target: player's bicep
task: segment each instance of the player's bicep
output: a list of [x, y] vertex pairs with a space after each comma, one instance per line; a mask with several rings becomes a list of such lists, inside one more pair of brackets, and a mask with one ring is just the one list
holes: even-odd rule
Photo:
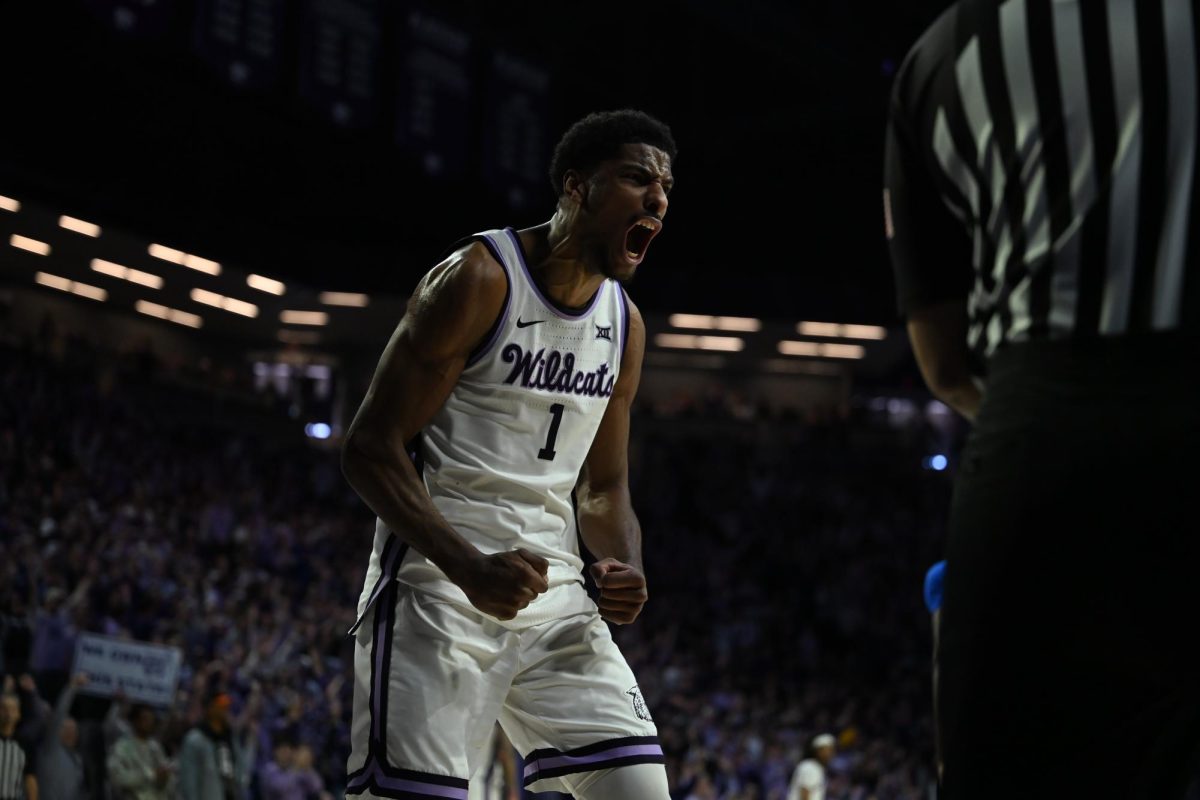
[[441, 264], [424, 277], [409, 302], [408, 309], [385, 348], [364, 399], [346, 438], [378, 442], [396, 453], [431, 419], [448, 397], [465, 366], [469, 356], [501, 310], [507, 288], [506, 279], [500, 266], [468, 250]]
[[586, 460], [585, 485], [589, 491], [605, 491], [614, 487], [627, 485], [628, 469], [628, 445], [631, 407], [639, 385], [645, 342], [645, 326], [639, 311], [629, 303], [630, 321], [628, 336], [617, 381]]

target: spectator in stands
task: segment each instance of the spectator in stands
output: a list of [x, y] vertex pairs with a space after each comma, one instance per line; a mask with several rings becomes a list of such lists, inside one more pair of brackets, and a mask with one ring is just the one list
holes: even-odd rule
[[172, 783], [174, 770], [155, 734], [158, 716], [152, 707], [134, 703], [128, 712], [130, 731], [117, 740], [107, 758], [107, 770], [116, 800], [166, 800], [173, 796]]
[[14, 692], [11, 677], [6, 677], [3, 690], [0, 694], [0, 800], [38, 800], [38, 786], [33, 755], [31, 751], [15, 737], [15, 732], [20, 719], [20, 700]]
[[[863, 418], [815, 425], [789, 419], [764, 427], [710, 402], [701, 410], [634, 416], [630, 482], [646, 536], [646, 565], [657, 591], [638, 624], [613, 631], [635, 670], [660, 733], [677, 797], [782, 800], [808, 737], [829, 729], [844, 743], [828, 771], [827, 800], [925, 800], [934, 781], [928, 670], [930, 631], [918, 586], [923, 569], [940, 554], [949, 475], [920, 469], [923, 456], [955, 449]], [[266, 413], [168, 383], [97, 379], [90, 361], [69, 369], [0, 345], [0, 606], [7, 666], [21, 671], [30, 660], [34, 627], [41, 623], [38, 665], [64, 667], [61, 631], [125, 632], [136, 640], [180, 647], [185, 653], [178, 701], [161, 722], [163, 749], [175, 754], [190, 730], [208, 754], [213, 740], [191, 729], [205, 720], [206, 689], [221, 685], [239, 709], [252, 707], [257, 684], [262, 687], [261, 740], [265, 751], [280, 733], [311, 748], [327, 787], [344, 779], [352, 697], [347, 637], [362, 569], [360, 543], [374, 519], [339, 481], [336, 458], [310, 448]], [[89, 775], [103, 771], [104, 756], [88, 765]], [[36, 687], [23, 677], [20, 683], [31, 701]]]
[[179, 791], [183, 800], [246, 800], [254, 747], [247, 748], [231, 724], [232, 697], [224, 692], [215, 692], [208, 697], [204, 705], [205, 720], [188, 732], [184, 739], [179, 760]]
[[263, 800], [328, 800], [329, 796], [325, 791], [322, 779], [313, 767], [313, 752], [307, 745], [296, 745], [288, 736], [278, 736], [274, 742], [274, 758], [264, 766], [260, 775], [260, 794]]
[[810, 748], [809, 757], [805, 759], [797, 766], [789, 788], [787, 800], [825, 800], [827, 787], [826, 776], [826, 769], [833, 759], [835, 752], [835, 738], [832, 734], [824, 733], [815, 737]]
[[37, 771], [40, 800], [86, 800], [88, 793], [83, 757], [79, 749], [79, 733], [77, 721], [68, 714], [79, 689], [88, 683], [86, 674], [78, 673], [71, 678], [67, 686], [61, 691], [52, 712], [43, 700], [41, 712], [45, 718], [45, 722], [37, 755]]
[[301, 744], [295, 751], [294, 769], [299, 777], [299, 786], [302, 793], [294, 796], [308, 800], [332, 800], [331, 795], [325, 791], [323, 780], [314, 767], [314, 755], [312, 749], [307, 745]]

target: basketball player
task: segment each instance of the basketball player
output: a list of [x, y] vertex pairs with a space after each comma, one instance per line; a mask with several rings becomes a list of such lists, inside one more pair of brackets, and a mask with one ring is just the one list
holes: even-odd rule
[[[363, 402], [346, 436], [342, 466], [349, 482], [379, 518], [354, 634], [356, 639], [353, 739], [347, 793], [359, 797], [467, 799], [469, 777], [479, 771], [497, 719], [525, 760], [523, 784], [533, 791], [562, 790], [582, 799], [668, 800], [663, 754], [635, 679], [602, 620], [624, 625], [635, 620], [648, 596], [640, 551], [640, 529], [629, 500], [627, 452], [630, 405], [638, 386], [645, 336], [642, 318], [624, 291], [663, 225], [676, 146], [666, 125], [638, 111], [589, 115], [566, 132], [555, 151], [550, 173], [559, 203], [550, 221], [526, 230], [491, 230], [468, 238], [422, 279], [385, 351]], [[585, 594], [577, 533], [597, 560], [591, 571], [599, 590], [598, 606]]]

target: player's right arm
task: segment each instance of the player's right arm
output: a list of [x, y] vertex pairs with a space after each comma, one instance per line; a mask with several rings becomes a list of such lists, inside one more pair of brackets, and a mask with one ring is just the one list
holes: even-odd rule
[[484, 556], [452, 528], [435, 507], [407, 454], [407, 445], [442, 407], [457, 381], [472, 351], [485, 337], [502, 310], [508, 288], [506, 275], [481, 243], [460, 250], [429, 272], [417, 287], [402, 318], [385, 349], [365, 397], [347, 433], [342, 450], [342, 469], [349, 483], [372, 510], [395, 535], [437, 565], [462, 590], [477, 609], [500, 619], [510, 619], [547, 587], [545, 559], [522, 550]]

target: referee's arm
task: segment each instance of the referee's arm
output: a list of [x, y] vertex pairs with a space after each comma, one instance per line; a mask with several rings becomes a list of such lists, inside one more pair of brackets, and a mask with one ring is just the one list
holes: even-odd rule
[[913, 78], [905, 68], [897, 78], [886, 140], [884, 206], [886, 229], [898, 293], [899, 309], [905, 317], [915, 356], [925, 382], [935, 396], [973, 422], [983, 396], [971, 374], [967, 337], [967, 299], [972, 277], [970, 244], [961, 222], [952, 215], [937, 189], [927, 148], [921, 146], [916, 130], [922, 127], [905, 106], [903, 96], [907, 83]]

